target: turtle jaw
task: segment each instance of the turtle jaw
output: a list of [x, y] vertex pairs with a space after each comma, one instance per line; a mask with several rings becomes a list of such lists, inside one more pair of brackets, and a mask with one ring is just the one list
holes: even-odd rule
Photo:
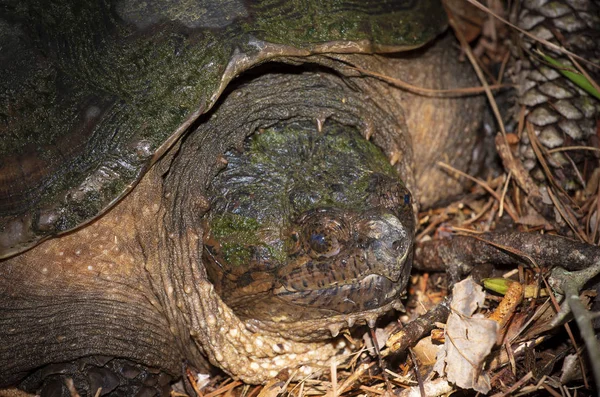
[[333, 285], [322, 289], [298, 291], [289, 291], [282, 287], [275, 291], [274, 294], [280, 306], [289, 306], [290, 310], [278, 310], [279, 314], [271, 318], [272, 321], [285, 322], [301, 321], [306, 319], [323, 318], [329, 317], [333, 314], [342, 314], [363, 313], [389, 304], [397, 300], [405, 285], [404, 281], [394, 282], [387, 278], [376, 274], [369, 274], [363, 278], [344, 285]]
[[[257, 329], [274, 330], [290, 339], [305, 340], [317, 338], [324, 339], [336, 334], [339, 329], [352, 326], [356, 322], [366, 321], [370, 323], [396, 305], [407, 283], [412, 261], [412, 223], [405, 224], [388, 210], [379, 208], [362, 214], [348, 214], [341, 210], [321, 208], [301, 217], [300, 228], [308, 229], [310, 233], [301, 232], [297, 250], [291, 256], [289, 263], [277, 272], [276, 280], [271, 286], [253, 294], [240, 294], [226, 302], [243, 321], [251, 321]], [[325, 240], [334, 240], [341, 245], [326, 244], [320, 255], [310, 250], [314, 243], [314, 234], [325, 229], [324, 223], [337, 230], [336, 239], [330, 233]], [[311, 218], [317, 218], [318, 226], [314, 227]]]

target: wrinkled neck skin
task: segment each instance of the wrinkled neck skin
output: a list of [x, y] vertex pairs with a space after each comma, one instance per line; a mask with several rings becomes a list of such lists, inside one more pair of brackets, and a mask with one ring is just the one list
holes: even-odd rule
[[[342, 329], [357, 323], [372, 322], [395, 305], [401, 291], [394, 291], [396, 298], [368, 310], [282, 323], [250, 317], [242, 320], [224, 303], [208, 280], [203, 261], [203, 217], [209, 209], [211, 200], [207, 192], [211, 181], [224, 165], [222, 154], [233, 148], [241, 148], [246, 137], [258, 131], [288, 123], [309, 123], [315, 126], [335, 123], [354, 128], [380, 145], [384, 153], [396, 163], [398, 172], [406, 177], [407, 185], [414, 185], [412, 176], [410, 140], [399, 109], [392, 109], [392, 105], [380, 100], [381, 93], [373, 93], [374, 100], [351, 80], [347, 80], [332, 69], [316, 64], [299, 67], [282, 64], [268, 65], [251, 72], [233, 84], [232, 89], [216, 107], [182, 143], [172, 156], [164, 159], [158, 167], [165, 167], [161, 216], [163, 229], [159, 230], [159, 258], [150, 274], [167, 276], [156, 286], [166, 292], [166, 306], [184, 319], [192, 339], [213, 364], [249, 383], [261, 382], [285, 369], [302, 369], [296, 376], [305, 376], [328, 364], [330, 357], [349, 351], [343, 338], [331, 339]], [[410, 268], [408, 264], [397, 277], [403, 288]], [[411, 240], [413, 227], [412, 218], [409, 225]]]

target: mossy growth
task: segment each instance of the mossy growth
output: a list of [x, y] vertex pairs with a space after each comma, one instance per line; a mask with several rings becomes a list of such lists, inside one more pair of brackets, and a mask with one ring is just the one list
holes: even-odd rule
[[264, 238], [264, 224], [259, 223], [255, 218], [239, 215], [232, 213], [226, 213], [221, 215], [213, 216], [210, 224], [211, 236], [221, 243], [221, 251], [223, 258], [227, 264], [234, 266], [242, 266], [248, 264], [252, 259], [258, 255], [266, 253], [268, 257], [274, 259], [277, 264], [283, 263], [286, 257], [285, 242], [277, 240], [268, 244]]
[[312, 123], [293, 123], [272, 128], [253, 135], [247, 139], [243, 152], [227, 152], [228, 165], [213, 181], [211, 188], [212, 203], [210, 217], [211, 234], [221, 243], [224, 260], [230, 265], [236, 266], [257, 257], [274, 266], [284, 265], [287, 259], [286, 247], [290, 246], [290, 235], [296, 221], [302, 214], [317, 208], [329, 207], [358, 213], [370, 209], [379, 199], [381, 184], [401, 182], [397, 173], [379, 148], [362, 137], [356, 128], [328, 122], [320, 133]]

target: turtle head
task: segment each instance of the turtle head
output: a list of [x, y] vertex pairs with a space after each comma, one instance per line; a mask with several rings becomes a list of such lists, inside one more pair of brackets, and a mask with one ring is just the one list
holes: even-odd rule
[[[277, 270], [277, 285], [273, 292], [274, 297], [290, 306], [300, 306], [308, 312], [302, 316], [322, 316], [329, 312], [347, 314], [363, 312], [381, 307], [396, 300], [404, 283], [406, 270], [410, 268], [409, 258], [413, 239], [411, 230], [391, 211], [379, 208], [362, 213], [332, 208], [319, 208], [302, 215], [292, 233], [295, 244], [289, 252], [288, 263]], [[299, 317], [297, 313], [289, 313], [288, 318], [292, 316]]]
[[330, 321], [350, 323], [363, 319], [371, 319], [390, 309], [398, 299], [406, 284], [411, 265], [414, 230], [414, 218], [410, 195], [395, 170], [378, 148], [363, 138], [355, 129], [333, 123], [319, 133], [314, 126], [294, 124], [253, 135], [247, 139], [243, 152], [227, 152], [227, 165], [212, 182], [212, 208], [206, 219], [203, 256], [209, 278], [222, 298], [240, 318], [259, 324], [278, 324], [278, 329], [292, 328], [294, 337], [315, 337], [317, 323], [322, 331]]

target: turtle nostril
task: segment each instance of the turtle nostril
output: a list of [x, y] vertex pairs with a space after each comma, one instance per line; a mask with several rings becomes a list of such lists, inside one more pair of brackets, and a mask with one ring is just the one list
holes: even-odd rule
[[392, 244], [392, 248], [396, 251], [398, 251], [401, 247], [402, 249], [402, 244], [400, 240], [395, 240]]

